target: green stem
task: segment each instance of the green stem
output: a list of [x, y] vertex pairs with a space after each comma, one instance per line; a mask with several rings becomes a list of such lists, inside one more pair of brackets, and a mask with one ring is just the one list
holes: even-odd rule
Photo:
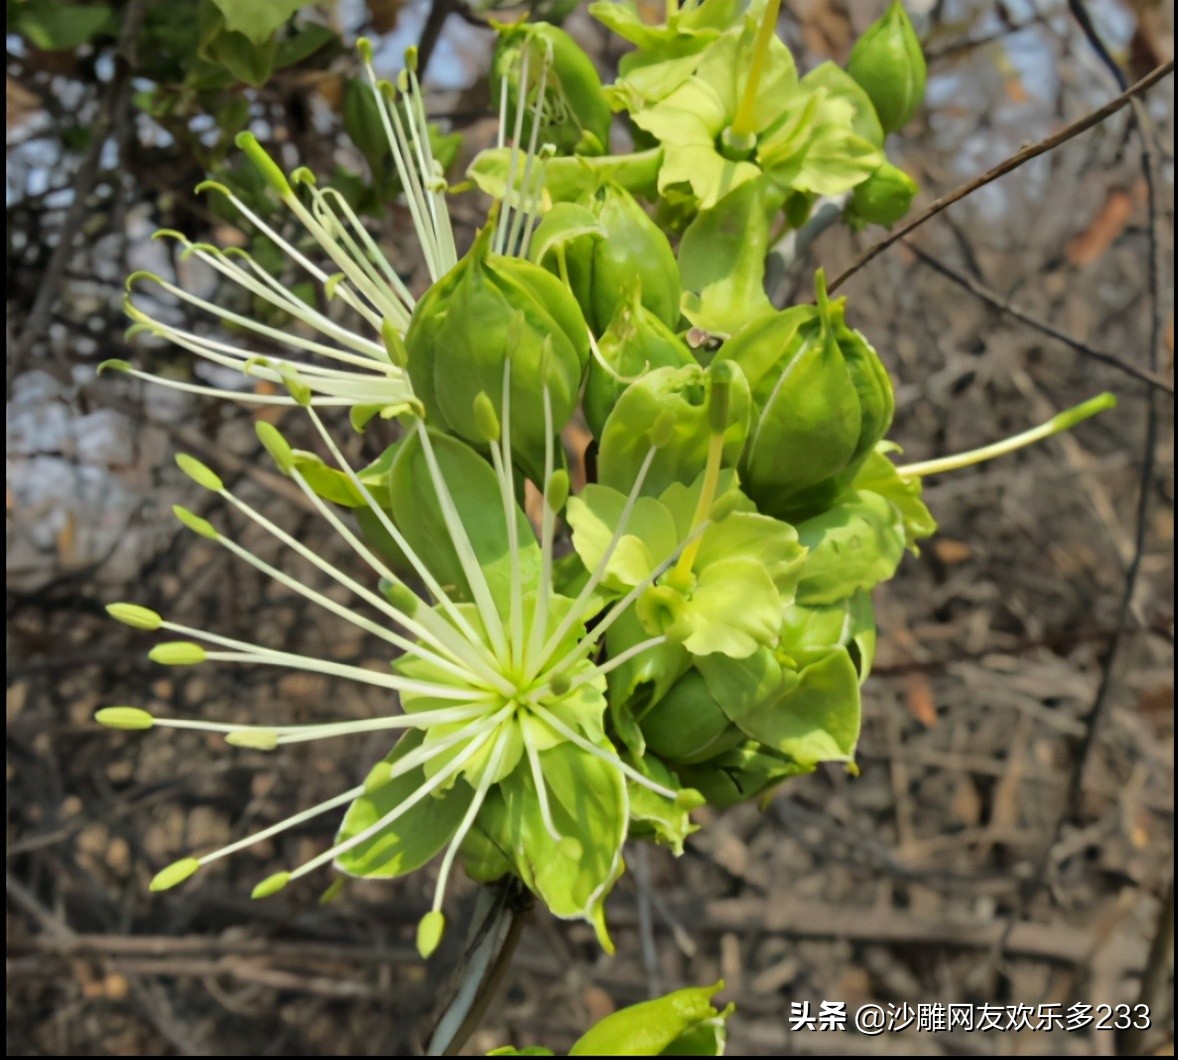
[[730, 128], [732, 136], [741, 139], [755, 136], [755, 111], [759, 82], [767, 59], [770, 40], [774, 36], [781, 4], [781, 0], [768, 0], [757, 35], [754, 46], [754, 51], [745, 90]]
[[901, 466], [896, 469], [899, 476], [908, 478], [923, 477], [955, 470], [983, 462], [1006, 454], [1071, 428], [1102, 411], [1114, 407], [1118, 402], [1113, 394], [1105, 392], [1074, 407], [1058, 414], [1039, 426], [984, 447], [947, 457]]

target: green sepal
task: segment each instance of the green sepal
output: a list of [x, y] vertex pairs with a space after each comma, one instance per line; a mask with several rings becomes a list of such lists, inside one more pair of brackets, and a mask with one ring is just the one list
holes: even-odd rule
[[907, 541], [904, 520], [895, 506], [882, 495], [866, 491], [851, 491], [826, 512], [799, 523], [797, 527], [800, 539], [809, 549], [796, 591], [796, 602], [809, 605], [830, 604], [850, 596], [858, 590], [871, 588], [893, 575], [903, 555]]
[[[656, 842], [667, 847], [677, 856], [682, 855], [685, 838], [700, 828], [690, 820], [690, 812], [706, 802], [701, 794], [691, 789], [680, 789], [676, 800], [668, 799], [631, 779], [626, 780], [629, 797], [630, 835], [634, 837], [652, 836]], [[678, 781], [668, 767], [652, 754], [638, 760], [638, 767], [645, 776], [671, 790], [679, 789]]]
[[565, 266], [570, 286], [594, 335], [602, 335], [631, 290], [634, 279], [638, 280], [642, 305], [670, 329], [678, 325], [680, 313], [680, 286], [679, 269], [668, 239], [627, 190], [614, 183], [606, 182], [582, 196], [578, 202], [593, 214], [602, 229], [602, 235], [584, 235], [568, 244], [565, 251]]
[[892, 132], [904, 125], [914, 114], [923, 99], [927, 75], [926, 63], [914, 28], [900, 0], [894, 1], [882, 17], [865, 31], [853, 48], [847, 64], [847, 71], [863, 88], [871, 100], [885, 132]]
[[538, 796], [526, 761], [521, 761], [509, 776], [491, 790], [471, 832], [481, 834], [462, 846], [469, 873], [482, 880], [506, 862], [557, 917], [586, 920], [594, 927], [603, 948], [612, 954], [614, 948], [604, 927], [603, 900], [622, 872], [621, 849], [628, 828], [628, 797], [621, 771], [565, 741], [539, 753], [554, 824], [563, 839], [555, 840], [543, 827]]
[[598, 351], [608, 370], [594, 357], [589, 364], [583, 404], [586, 421], [595, 437], [599, 437], [609, 414], [629, 382], [650, 370], [663, 367], [680, 367], [695, 363], [686, 344], [653, 313], [642, 304], [640, 276], [635, 275], [629, 282], [623, 281], [622, 294], [613, 316], [598, 343]]
[[702, 210], [686, 229], [680, 243], [678, 258], [683, 288], [682, 313], [694, 326], [724, 338], [739, 331], [747, 322], [774, 310], [764, 288], [765, 259], [770, 247], [770, 224], [785, 199], [785, 192], [765, 178], [744, 183], [718, 200], [711, 208]]
[[860, 491], [868, 491], [884, 497], [896, 508], [903, 520], [907, 547], [915, 555], [919, 555], [918, 540], [931, 536], [937, 530], [937, 523], [922, 500], [922, 479], [902, 477], [886, 454], [899, 450], [893, 442], [881, 441], [865, 460], [853, 482], [853, 488]]
[[[381, 832], [336, 857], [335, 868], [351, 876], [367, 878], [396, 878], [413, 871], [430, 861], [453, 837], [473, 798], [474, 792], [468, 784], [459, 779], [442, 794], [424, 798]], [[427, 780], [421, 766], [388, 780], [390, 768], [403, 757], [423, 744], [423, 737], [416, 731], [410, 731], [400, 738], [392, 751], [369, 772], [371, 788], [351, 803], [336, 836], [336, 843], [342, 842], [370, 827], [419, 789]]]

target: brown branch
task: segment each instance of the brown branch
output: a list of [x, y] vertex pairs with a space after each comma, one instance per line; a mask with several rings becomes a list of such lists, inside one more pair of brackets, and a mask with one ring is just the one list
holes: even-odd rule
[[9, 354], [11, 364], [18, 363], [40, 336], [48, 322], [64, 277], [63, 272], [73, 252], [74, 244], [86, 218], [89, 197], [100, 173], [103, 150], [122, 110], [127, 106], [135, 63], [136, 43], [146, 10], [145, 0], [133, 0], [125, 9], [123, 23], [115, 50], [116, 64], [107, 95], [91, 133], [90, 145], [78, 168], [73, 190], [73, 198], [61, 224], [57, 243], [46, 267], [29, 315]]
[[1059, 341], [1084, 355], [1130, 375], [1150, 386], [1161, 390], [1173, 396], [1176, 391], [1173, 384], [1154, 372], [1141, 368], [1110, 353], [1096, 349], [1012, 304], [1005, 297], [980, 283], [971, 277], [952, 268], [909, 240], [904, 238], [903, 243], [925, 264], [946, 278], [964, 288], [996, 309]]
[[1027, 162], [1058, 147], [1069, 140], [1095, 126], [1130, 103], [1134, 99], [1173, 72], [1175, 61], [1171, 59], [1144, 77], [1120, 95], [1103, 106], [1044, 139], [1025, 147], [993, 168], [935, 200], [923, 211], [898, 227], [882, 240], [867, 249], [841, 274], [828, 287], [829, 292], [835, 291], [851, 276], [888, 248], [931, 218], [975, 191], [1020, 167]]

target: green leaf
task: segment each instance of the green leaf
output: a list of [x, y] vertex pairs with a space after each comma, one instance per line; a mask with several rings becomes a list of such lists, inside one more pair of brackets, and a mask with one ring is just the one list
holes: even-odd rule
[[875, 493], [853, 491], [828, 511], [798, 524], [799, 538], [810, 550], [803, 567], [796, 594], [797, 602], [804, 604], [828, 604], [844, 599], [860, 589], [868, 589], [893, 576], [905, 549], [906, 535], [903, 520], [896, 508], [885, 498]]
[[297, 64], [319, 51], [331, 42], [339, 42], [339, 36], [329, 27], [317, 22], [308, 22], [298, 27], [294, 34], [278, 43], [275, 59], [275, 69], [282, 69]]
[[278, 42], [272, 38], [265, 39], [260, 43], [255, 43], [243, 34], [226, 29], [209, 40], [200, 51], [201, 57], [222, 67], [239, 80], [254, 87], [260, 87], [265, 84], [273, 71]]
[[223, 14], [227, 28], [243, 35], [255, 45], [261, 46], [299, 9], [310, 4], [306, 0], [211, 0]]
[[54, 0], [30, 0], [30, 2], [8, 5], [9, 17], [9, 30], [23, 35], [34, 47], [48, 51], [64, 51], [73, 49], [102, 33], [112, 35], [118, 32], [119, 20], [108, 3], [89, 4], [63, 3]]
[[[370, 878], [395, 878], [413, 871], [430, 861], [453, 837], [473, 798], [474, 792], [464, 781], [458, 780], [442, 795], [425, 798], [380, 832], [337, 857], [335, 866], [349, 875]], [[401, 804], [426, 782], [424, 770], [418, 767], [363, 794], [351, 804], [336, 836], [336, 843], [344, 841], [370, 827]], [[402, 737], [394, 748], [369, 774], [371, 783], [388, 775], [390, 766], [421, 745], [423, 741], [421, 734], [413, 730]]]

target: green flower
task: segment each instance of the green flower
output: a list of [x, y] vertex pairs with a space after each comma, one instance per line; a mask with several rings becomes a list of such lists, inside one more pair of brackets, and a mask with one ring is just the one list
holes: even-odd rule
[[871, 106], [849, 77], [836, 82], [829, 72], [799, 83], [789, 49], [771, 33], [777, 5], [772, 3], [759, 24], [750, 19], [720, 35], [698, 55], [693, 72], [658, 102], [632, 111], [633, 122], [663, 146], [664, 157], [657, 182], [661, 194], [685, 185], [701, 211], [709, 208], [734, 189], [765, 174], [777, 185], [792, 191], [836, 196], [864, 180], [884, 161], [878, 129], [866, 127], [861, 114]]
[[[259, 424], [259, 436], [282, 470], [382, 583], [376, 593], [230, 493], [215, 472], [187, 456], [178, 462], [194, 481], [215, 493], [357, 598], [354, 608], [299, 582], [192, 513], [177, 508], [181, 522], [294, 591], [401, 652], [387, 674], [279, 650], [171, 622], [140, 606], [113, 605], [113, 616], [138, 628], [164, 630], [186, 638], [154, 648], [152, 658], [165, 666], [223, 662], [284, 666], [385, 688], [399, 697], [401, 709], [377, 718], [306, 725], [241, 725], [156, 717], [135, 708], [107, 708], [97, 719], [116, 728], [191, 728], [224, 733], [230, 743], [262, 750], [307, 740], [383, 731], [404, 733], [388, 756], [355, 788], [225, 848], [179, 862], [156, 876], [155, 890], [176, 885], [200, 867], [322, 813], [348, 807], [333, 846], [303, 864], [262, 881], [254, 895], [267, 896], [323, 865], [363, 877], [398, 877], [442, 855], [433, 906], [419, 927], [418, 945], [425, 956], [435, 948], [444, 926], [443, 897], [456, 859], [478, 880], [514, 872], [559, 916], [584, 918], [609, 950], [602, 903], [622, 870], [621, 846], [629, 831], [631, 790], [641, 790], [641, 826], [681, 844], [687, 810], [699, 801], [664, 772], [658, 780], [620, 757], [605, 733], [606, 676], [626, 659], [595, 662], [597, 647], [612, 625], [676, 557], [675, 553], [607, 609], [599, 587], [626, 527], [623, 519], [605, 548], [600, 565], [573, 595], [558, 590], [552, 549], [558, 513], [567, 495], [567, 476], [555, 466], [553, 402], [542, 387], [545, 444], [541, 525], [538, 537], [518, 507], [511, 451], [511, 362], [505, 364], [500, 394], [499, 431], [489, 438], [490, 464], [456, 438], [434, 433], [417, 420], [376, 471], [353, 471], [305, 395], [302, 402], [348, 489], [315, 462], [306, 462], [269, 424]], [[362, 504], [425, 589], [420, 596], [320, 497], [320, 491]], [[626, 658], [664, 643], [656, 634]], [[391, 508], [379, 503], [373, 493], [388, 495]], [[313, 469], [314, 485], [301, 468]]]

